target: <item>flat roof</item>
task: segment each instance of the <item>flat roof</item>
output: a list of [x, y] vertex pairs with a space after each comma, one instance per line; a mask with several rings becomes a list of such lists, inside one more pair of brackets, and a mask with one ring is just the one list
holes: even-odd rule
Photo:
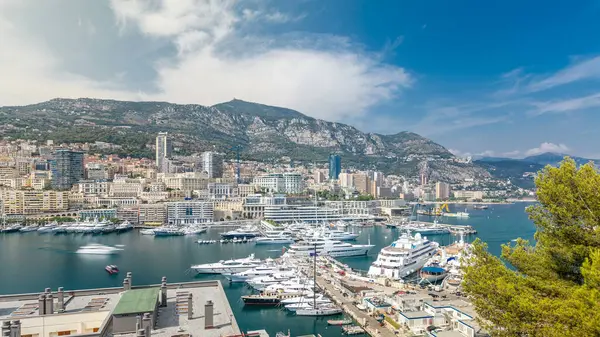
[[407, 312], [400, 312], [400, 316], [401, 315], [408, 319], [428, 318], [434, 317], [429, 313], [424, 311], [409, 311]]
[[160, 288], [154, 287], [153, 288], [137, 289], [128, 290], [124, 292], [113, 312], [113, 315], [119, 315], [154, 311], [158, 298]]
[[450, 330], [448, 331], [442, 331], [433, 333], [434, 336], [437, 337], [464, 337], [465, 335], [458, 331]]

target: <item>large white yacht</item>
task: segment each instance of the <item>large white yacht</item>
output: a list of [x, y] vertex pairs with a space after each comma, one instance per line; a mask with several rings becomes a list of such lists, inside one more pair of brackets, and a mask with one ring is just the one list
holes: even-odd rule
[[371, 277], [386, 277], [392, 279], [400, 279], [416, 272], [421, 269], [430, 257], [435, 254], [439, 246], [436, 242], [429, 241], [426, 237], [423, 237], [418, 233], [413, 236], [407, 233], [405, 233], [390, 245], [382, 249], [378, 256], [369, 269], [368, 274]]
[[370, 244], [364, 245], [356, 245], [335, 240], [331, 240], [322, 238], [314, 238], [305, 241], [301, 241], [290, 245], [290, 249], [286, 252], [291, 256], [304, 256], [308, 257], [315, 252], [315, 247], [316, 249], [317, 255], [325, 255], [333, 257], [345, 257], [367, 255], [370, 249], [371, 249], [375, 246]]
[[201, 264], [197, 265], [192, 265], [191, 268], [193, 270], [197, 273], [208, 274], [236, 273], [248, 270], [259, 266], [263, 263], [260, 259], [256, 259], [253, 254], [252, 254], [245, 258], [232, 260], [222, 260], [216, 263]]
[[221, 233], [221, 237], [225, 239], [244, 238], [252, 238], [262, 235], [256, 226], [249, 225], [251, 226], [244, 226], [234, 230], [223, 233]]
[[266, 263], [254, 268], [245, 271], [234, 273], [222, 273], [230, 282], [244, 282], [247, 280], [258, 277], [272, 275], [276, 273], [286, 272], [290, 272], [294, 270], [292, 267], [285, 265], [278, 265], [274, 263], [272, 259], [266, 259]]

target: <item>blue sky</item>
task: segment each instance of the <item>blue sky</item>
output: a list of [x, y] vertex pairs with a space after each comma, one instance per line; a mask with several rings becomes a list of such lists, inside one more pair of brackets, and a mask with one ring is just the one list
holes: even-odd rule
[[50, 4], [33, 0], [3, 0], [0, 4], [0, 41], [4, 41], [0, 62], [0, 105], [28, 104], [56, 97], [96, 97], [139, 100], [158, 100], [209, 105], [235, 98], [292, 108], [317, 118], [348, 123], [368, 132], [391, 133], [408, 130], [428, 137], [461, 155], [485, 155], [518, 157], [550, 151], [600, 158], [599, 142], [600, 108], [600, 1], [492, 1], [312, 0], [285, 1], [253, 0], [101, 0], [95, 1], [59, 0]]

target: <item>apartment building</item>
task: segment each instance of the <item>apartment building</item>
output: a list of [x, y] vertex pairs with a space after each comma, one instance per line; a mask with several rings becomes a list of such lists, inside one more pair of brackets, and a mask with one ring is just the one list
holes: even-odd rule
[[214, 220], [214, 206], [212, 202], [198, 201], [184, 201], [182, 202], [171, 202], [167, 203], [167, 223], [174, 225], [184, 225], [211, 222]]
[[28, 190], [1, 190], [3, 213], [9, 215], [14, 215], [21, 214], [26, 215], [43, 213], [48, 212], [60, 212], [68, 210], [69, 208], [68, 192], [54, 191]]

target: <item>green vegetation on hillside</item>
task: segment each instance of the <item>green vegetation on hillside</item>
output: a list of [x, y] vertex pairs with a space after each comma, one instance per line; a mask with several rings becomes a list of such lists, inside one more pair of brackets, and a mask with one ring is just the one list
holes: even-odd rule
[[475, 306], [484, 327], [494, 336], [600, 336], [600, 175], [592, 164], [587, 164], [579, 168], [572, 159], [566, 158], [558, 168], [548, 166], [536, 177], [537, 194], [540, 205], [528, 207], [528, 214], [537, 227], [535, 247], [527, 241], [519, 238], [515, 245], [503, 244], [502, 256], [513, 268], [509, 267], [486, 251], [486, 245], [478, 241], [473, 245], [474, 255], [465, 268], [464, 288]]

